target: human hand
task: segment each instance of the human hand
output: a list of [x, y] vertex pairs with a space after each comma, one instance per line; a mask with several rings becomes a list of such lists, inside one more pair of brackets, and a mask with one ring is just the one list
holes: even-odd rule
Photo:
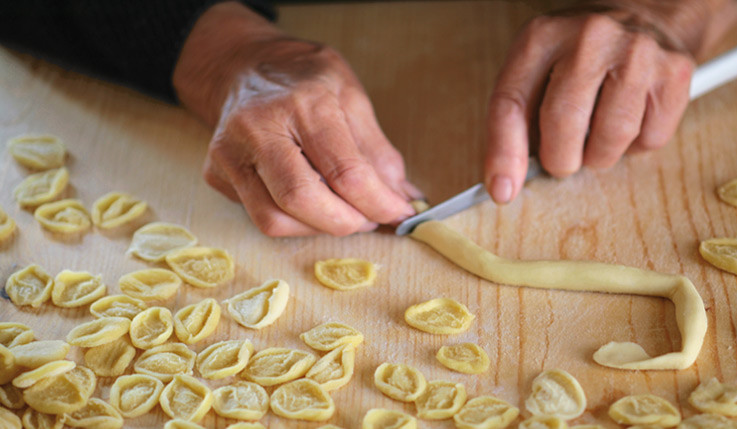
[[[239, 4], [226, 3], [212, 8], [201, 17], [185, 44], [174, 81], [183, 102], [216, 126], [208, 151], [203, 174], [207, 182], [233, 199], [241, 201], [255, 225], [269, 236], [291, 236], [324, 233], [342, 235], [371, 230], [379, 224], [395, 223], [415, 213], [408, 201], [422, 196], [406, 179], [402, 157], [381, 131], [368, 98], [358, 80], [342, 57], [330, 48], [288, 37]], [[224, 51], [204, 58], [214, 48]]]

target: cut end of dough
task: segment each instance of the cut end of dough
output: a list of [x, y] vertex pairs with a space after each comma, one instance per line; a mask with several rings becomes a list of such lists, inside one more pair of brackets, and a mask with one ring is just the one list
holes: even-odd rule
[[630, 342], [611, 342], [601, 347], [592, 357], [598, 364], [609, 367], [624, 369], [634, 369], [652, 358], [640, 345]]

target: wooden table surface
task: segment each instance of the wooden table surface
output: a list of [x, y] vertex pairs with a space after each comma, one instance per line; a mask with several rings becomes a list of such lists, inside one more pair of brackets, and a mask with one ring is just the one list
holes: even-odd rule
[[[698, 242], [711, 237], [737, 236], [737, 209], [717, 200], [714, 188], [737, 175], [737, 83], [726, 86], [691, 104], [676, 137], [663, 151], [627, 158], [609, 171], [583, 171], [566, 180], [537, 179], [508, 207], [484, 203], [446, 222], [500, 256], [524, 259], [587, 259], [684, 274], [695, 283], [707, 306], [709, 329], [697, 363], [684, 371], [618, 371], [596, 365], [591, 354], [606, 341], [635, 341], [657, 355], [680, 346], [672, 306], [663, 299], [526, 289], [488, 283], [456, 268], [423, 244], [387, 233], [371, 233], [342, 238], [329, 237], [273, 239], [262, 236], [239, 207], [209, 187], [199, 175], [210, 132], [185, 111], [109, 83], [86, 77], [6, 49], [0, 49], [0, 141], [25, 133], [54, 133], [68, 144], [71, 185], [64, 195], [81, 199], [88, 206], [100, 195], [115, 190], [130, 192], [148, 201], [151, 208], [143, 222], [161, 220], [187, 225], [204, 244], [229, 249], [237, 264], [235, 281], [211, 291], [187, 286], [165, 304], [174, 310], [212, 295], [219, 301], [271, 278], [283, 278], [293, 287], [287, 310], [275, 324], [261, 331], [246, 330], [224, 315], [215, 334], [192, 348], [198, 351], [215, 341], [230, 338], [250, 338], [258, 350], [270, 346], [304, 347], [297, 335], [323, 321], [343, 321], [363, 331], [367, 339], [357, 352], [357, 370], [350, 384], [332, 394], [338, 410], [330, 422], [347, 429], [359, 427], [362, 416], [369, 408], [384, 407], [413, 413], [415, 408], [383, 397], [373, 386], [373, 370], [383, 361], [415, 364], [429, 379], [446, 379], [464, 383], [470, 396], [493, 394], [522, 407], [532, 380], [542, 369], [563, 368], [579, 379], [588, 396], [588, 411], [574, 423], [597, 422], [618, 428], [607, 416], [608, 406], [622, 395], [651, 392], [674, 402], [685, 416], [694, 413], [686, 398], [699, 381], [712, 377], [737, 382], [737, 277], [711, 267], [698, 256]], [[524, 21], [546, 7], [545, 2], [435, 1], [282, 6], [280, 25], [292, 33], [331, 44], [342, 51], [364, 83], [386, 133], [404, 155], [409, 177], [425, 191], [432, 203], [443, 200], [481, 179], [486, 99], [511, 37]], [[124, 254], [134, 227], [107, 233], [95, 231], [70, 241], [43, 232], [30, 213], [16, 206], [11, 191], [27, 173], [3, 150], [0, 154], [0, 205], [17, 221], [19, 232], [0, 248], [0, 282], [26, 264], [37, 262], [53, 273], [68, 269], [102, 273], [110, 294], [119, 293], [117, 279], [123, 274], [149, 265]], [[442, 295], [464, 302], [477, 317], [469, 332], [454, 336], [436, 336], [415, 331], [403, 322], [403, 311], [412, 304]], [[381, 269], [375, 287], [344, 294], [316, 284], [311, 269], [317, 259], [356, 256], [376, 262]], [[74, 325], [91, 319], [87, 308], [59, 309], [47, 303], [38, 309], [18, 309], [8, 300], [0, 300], [0, 320], [23, 322], [34, 328], [38, 339], [62, 339]], [[475, 341], [487, 351], [493, 364], [487, 373], [475, 377], [452, 372], [435, 362], [434, 354], [442, 344]], [[126, 427], [160, 427], [166, 418], [158, 408], [154, 414], [126, 421]], [[270, 414], [261, 421], [270, 428], [317, 428], [320, 424], [285, 421]], [[224, 427], [231, 422], [210, 412], [203, 421], [205, 427]], [[106, 399], [111, 380], [101, 378], [96, 395]], [[422, 422], [421, 428], [451, 428], [452, 422]], [[71, 357], [82, 363], [81, 350], [74, 348]], [[722, 46], [737, 45], [737, 33]]]

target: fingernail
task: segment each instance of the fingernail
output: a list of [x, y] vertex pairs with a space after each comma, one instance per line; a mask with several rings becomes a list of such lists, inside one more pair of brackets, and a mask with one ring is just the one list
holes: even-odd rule
[[357, 231], [360, 232], [367, 232], [372, 231], [378, 227], [378, 224], [373, 222], [367, 222]]
[[513, 191], [513, 184], [511, 179], [506, 176], [497, 175], [492, 178], [491, 183], [491, 194], [496, 203], [501, 204], [506, 204], [511, 200]]
[[413, 200], [424, 200], [425, 198], [424, 194], [414, 185], [408, 181], [404, 181], [401, 185], [403, 192]]

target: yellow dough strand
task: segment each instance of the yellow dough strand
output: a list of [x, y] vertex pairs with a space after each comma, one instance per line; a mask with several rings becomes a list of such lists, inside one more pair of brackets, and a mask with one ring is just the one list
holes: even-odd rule
[[517, 261], [499, 257], [480, 247], [467, 238], [437, 221], [428, 221], [417, 226], [410, 237], [427, 244], [454, 263], [477, 276], [496, 283], [538, 288], [657, 296], [669, 299], [674, 303], [677, 322], [681, 335], [682, 350], [651, 357], [637, 344], [629, 342], [610, 342], [599, 349], [594, 355], [594, 360], [601, 365], [614, 368], [636, 370], [659, 369], [684, 369], [693, 364], [700, 351], [707, 328], [707, 320], [703, 302], [692, 282], [684, 276], [663, 274], [626, 266], [586, 261]]

